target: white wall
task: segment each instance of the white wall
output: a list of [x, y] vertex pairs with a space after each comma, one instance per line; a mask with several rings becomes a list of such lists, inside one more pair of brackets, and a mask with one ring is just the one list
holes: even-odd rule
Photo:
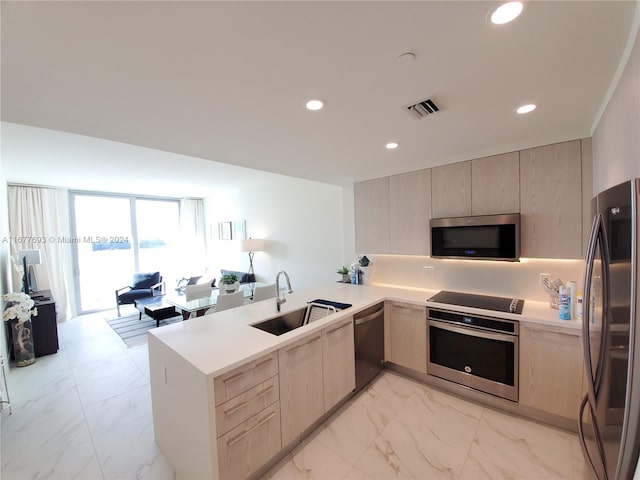
[[640, 7], [637, 6], [635, 24], [635, 39], [631, 38], [631, 51], [627, 62], [621, 75], [616, 88], [593, 134], [594, 195], [608, 188], [633, 178], [640, 177], [640, 37], [637, 33], [638, 24], [640, 20]]
[[[210, 231], [216, 232], [218, 222], [241, 219], [246, 219], [247, 237], [266, 239], [265, 251], [255, 253], [254, 266], [258, 282], [273, 282], [278, 271], [284, 270], [290, 275], [293, 289], [300, 289], [336, 280], [335, 269], [342, 265], [343, 249], [343, 238], [342, 187], [328, 185], [316, 182], [273, 175], [265, 177], [260, 183], [236, 187], [225, 192], [224, 198], [209, 198], [208, 206]], [[220, 241], [214, 238], [211, 244], [210, 266], [218, 275], [220, 268], [247, 271], [249, 263], [248, 253], [239, 252], [238, 241]]]
[[[0, 295], [4, 294], [9, 292], [10, 279], [9, 274], [10, 270], [9, 251], [10, 242], [4, 240], [9, 238], [8, 219], [8, 212], [6, 208], [0, 211]], [[0, 353], [4, 358], [7, 365], [9, 364], [5, 324], [2, 321], [2, 328], [0, 328]], [[0, 198], [5, 199], [3, 203], [6, 205], [7, 192], [3, 161], [2, 155], [0, 155]]]

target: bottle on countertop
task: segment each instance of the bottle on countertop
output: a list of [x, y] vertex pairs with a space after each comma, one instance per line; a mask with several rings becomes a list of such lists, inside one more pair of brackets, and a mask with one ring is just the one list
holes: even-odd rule
[[351, 277], [351, 283], [355, 285], [359, 284], [360, 282], [359, 275], [360, 277], [359, 263], [354, 263], [350, 265]]
[[576, 319], [580, 320], [581, 321], [583, 317], [583, 296], [581, 292], [578, 292], [576, 296], [576, 300], [575, 315]]
[[559, 320], [571, 320], [570, 301], [570, 293], [568, 287], [564, 286], [560, 286], [559, 291]]
[[577, 287], [575, 281], [567, 281], [567, 294], [571, 297], [569, 298], [570, 312], [570, 319], [576, 318], [575, 309], [576, 303], [576, 299]]

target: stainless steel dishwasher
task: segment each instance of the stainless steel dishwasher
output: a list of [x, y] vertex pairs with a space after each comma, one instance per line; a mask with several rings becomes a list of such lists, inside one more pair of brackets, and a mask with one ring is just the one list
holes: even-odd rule
[[380, 303], [355, 314], [354, 319], [355, 362], [356, 376], [356, 391], [358, 391], [370, 382], [382, 370], [384, 362], [384, 303]]

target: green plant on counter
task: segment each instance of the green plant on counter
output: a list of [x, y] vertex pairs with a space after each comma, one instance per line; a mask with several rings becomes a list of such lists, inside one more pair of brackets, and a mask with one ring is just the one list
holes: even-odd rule
[[349, 271], [347, 267], [346, 266], [342, 266], [341, 268], [336, 271], [336, 273], [344, 275], [349, 273]]
[[238, 281], [238, 276], [234, 273], [228, 273], [221, 276], [220, 283], [223, 284], [231, 285]]

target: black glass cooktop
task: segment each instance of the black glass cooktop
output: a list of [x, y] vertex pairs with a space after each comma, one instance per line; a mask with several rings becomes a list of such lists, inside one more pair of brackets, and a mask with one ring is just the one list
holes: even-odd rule
[[491, 296], [472, 294], [459, 292], [445, 291], [441, 291], [427, 300], [439, 303], [469, 307], [489, 310], [510, 313], [522, 314], [524, 303], [524, 299]]

